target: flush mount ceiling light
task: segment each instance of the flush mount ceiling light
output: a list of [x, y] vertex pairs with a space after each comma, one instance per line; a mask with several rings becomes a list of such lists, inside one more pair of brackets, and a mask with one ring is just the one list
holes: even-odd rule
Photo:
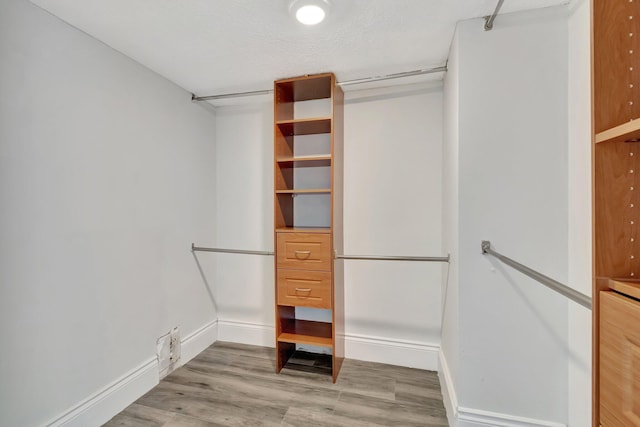
[[289, 11], [299, 22], [305, 25], [316, 25], [323, 21], [328, 13], [330, 5], [329, 0], [295, 0], [290, 3]]

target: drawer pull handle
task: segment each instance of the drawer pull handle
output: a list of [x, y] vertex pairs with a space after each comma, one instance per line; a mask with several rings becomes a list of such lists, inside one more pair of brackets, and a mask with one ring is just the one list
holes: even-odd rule
[[295, 253], [294, 252], [296, 258], [301, 259], [306, 259], [310, 257], [311, 251], [307, 250], [307, 251], [296, 250]]
[[301, 292], [309, 293], [311, 292], [311, 288], [295, 288], [296, 293]]

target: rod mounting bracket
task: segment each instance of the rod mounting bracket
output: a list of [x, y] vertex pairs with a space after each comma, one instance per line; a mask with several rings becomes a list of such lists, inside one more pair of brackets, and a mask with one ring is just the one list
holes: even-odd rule
[[484, 29], [485, 31], [489, 31], [493, 29], [494, 20], [495, 20], [503, 4], [504, 0], [498, 0], [498, 2], [494, 11], [492, 15], [488, 16], [485, 16], [485, 20]]
[[484, 25], [484, 29], [485, 31], [489, 31], [493, 29], [493, 21], [492, 16], [489, 15], [484, 17], [485, 22]]
[[484, 240], [481, 243], [482, 254], [487, 254], [491, 247], [491, 245], [490, 241]]

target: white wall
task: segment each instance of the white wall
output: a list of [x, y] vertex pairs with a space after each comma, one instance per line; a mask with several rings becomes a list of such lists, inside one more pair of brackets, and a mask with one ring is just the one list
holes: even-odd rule
[[[215, 231], [215, 122], [212, 114], [190, 101], [190, 94], [24, 0], [4, 0], [0, 5], [0, 210], [0, 335], [3, 343], [0, 364], [0, 425], [33, 426], [65, 421], [70, 425], [99, 425], [156, 382], [155, 340], [174, 326], [179, 326], [186, 345], [185, 358], [216, 338], [204, 327], [216, 318], [213, 302], [189, 248], [190, 243], [214, 239]], [[207, 260], [200, 260], [206, 277], [212, 274]]]
[[[346, 93], [345, 100], [344, 248], [346, 254], [374, 255], [441, 256], [442, 190], [442, 86], [438, 84], [431, 87], [399, 87], [390, 92], [378, 90]], [[428, 263], [347, 260], [345, 266], [346, 357], [385, 362], [394, 362], [384, 358], [385, 351], [372, 352], [369, 347], [360, 346], [355, 340], [368, 339], [374, 341], [389, 340], [396, 345], [415, 343], [421, 352], [410, 365], [436, 370], [437, 364], [437, 350], [440, 342], [441, 302], [441, 264]]]
[[[446, 99], [454, 99], [458, 90], [458, 147], [454, 136], [448, 136], [446, 152], [458, 150], [459, 182], [459, 252], [452, 257], [458, 261], [458, 348], [445, 346], [444, 358], [449, 361], [448, 351], [458, 352], [451, 376], [457, 380], [451, 385], [458, 400], [458, 425], [493, 425], [523, 418], [536, 425], [546, 422], [567, 423], [567, 383], [569, 350], [567, 342], [567, 300], [491, 258], [481, 254], [480, 240], [490, 240], [496, 250], [564, 283], [568, 280], [568, 266], [567, 87], [567, 22], [565, 6], [501, 16], [492, 31], [484, 32], [482, 19], [457, 24], [458, 84], [448, 82]], [[456, 331], [450, 331], [443, 340], [455, 342]], [[444, 121], [455, 127], [455, 117]]]
[[[217, 207], [216, 224], [216, 239], [210, 245], [225, 248], [273, 251], [273, 104], [269, 101], [216, 109], [216, 203]], [[272, 256], [226, 254], [210, 254], [216, 261], [216, 293], [219, 306], [220, 332], [219, 339], [223, 340], [269, 346], [275, 346], [274, 317], [274, 262]]]
[[[437, 256], [441, 254], [441, 207], [442, 191], [441, 164], [442, 86], [424, 85], [353, 92], [345, 94], [345, 158], [344, 207], [345, 253], [358, 255], [418, 255]], [[435, 370], [440, 331], [440, 297], [441, 266], [437, 264], [373, 261], [347, 261], [345, 265], [346, 357], [425, 367]], [[218, 107], [216, 115], [217, 171], [217, 246], [245, 249], [273, 250], [272, 160], [273, 156], [272, 104]], [[220, 312], [220, 339], [274, 346], [274, 316], [273, 259], [259, 256], [217, 255], [216, 287]]]
[[[569, 6], [568, 29], [568, 120], [568, 189], [569, 211], [568, 234], [569, 249], [568, 268], [568, 284], [586, 295], [591, 295], [592, 279], [591, 166], [591, 111], [590, 50], [590, 2], [586, 0], [576, 0]], [[568, 304], [568, 336], [570, 353], [568, 371], [568, 426], [588, 426], [591, 422], [591, 312], [576, 304]]]
[[458, 258], [459, 250], [459, 103], [460, 96], [459, 91], [460, 78], [459, 73], [459, 36], [456, 30], [450, 49], [444, 85], [443, 114], [443, 220], [442, 225], [443, 253], [450, 253], [450, 261], [448, 265], [443, 266], [442, 286], [443, 290], [443, 309], [441, 337], [441, 347], [438, 371], [448, 418], [452, 422], [457, 415], [457, 397], [454, 393], [458, 383], [457, 375], [459, 370], [458, 364], [459, 346], [459, 272], [460, 266]]

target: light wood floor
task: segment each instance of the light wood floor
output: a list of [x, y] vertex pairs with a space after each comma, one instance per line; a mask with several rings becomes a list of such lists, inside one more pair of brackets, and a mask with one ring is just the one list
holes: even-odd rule
[[346, 426], [350, 427], [371, 426], [448, 426], [436, 372], [345, 359], [337, 384], [332, 384], [326, 365], [330, 360], [312, 360], [307, 353], [297, 352], [280, 375], [275, 374], [275, 349], [237, 344], [217, 342], [205, 351], [161, 381], [157, 386], [107, 423], [107, 427], [122, 426], [204, 427], [223, 426]]

